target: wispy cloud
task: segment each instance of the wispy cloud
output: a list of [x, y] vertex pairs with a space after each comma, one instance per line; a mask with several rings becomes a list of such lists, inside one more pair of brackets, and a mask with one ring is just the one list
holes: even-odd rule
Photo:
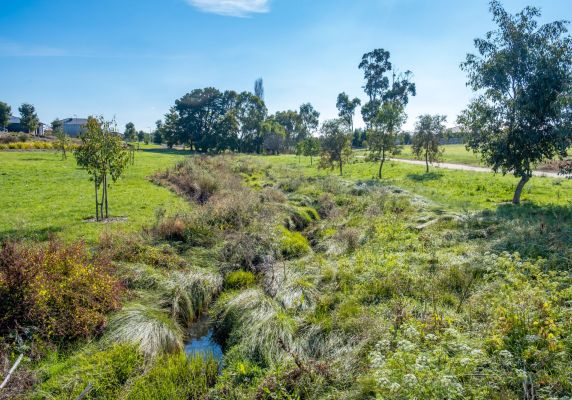
[[191, 5], [204, 12], [213, 13], [226, 16], [241, 17], [246, 17], [252, 14], [259, 13], [265, 13], [269, 11], [269, 0], [185, 0]]

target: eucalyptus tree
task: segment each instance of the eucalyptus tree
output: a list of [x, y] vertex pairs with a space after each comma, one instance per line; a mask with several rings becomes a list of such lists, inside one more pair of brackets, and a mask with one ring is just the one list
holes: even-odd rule
[[259, 152], [263, 140], [262, 129], [262, 125], [266, 118], [268, 111], [262, 99], [258, 96], [248, 92], [241, 92], [238, 97], [236, 110], [239, 127], [239, 150], [243, 152]]
[[336, 105], [337, 110], [338, 108], [338, 116], [346, 122], [353, 134], [354, 128], [353, 120], [356, 108], [361, 105], [361, 100], [358, 98], [350, 99], [348, 95], [344, 91], [338, 95]]
[[319, 138], [312, 136], [310, 136], [303, 141], [302, 150], [302, 155], [310, 157], [310, 164], [313, 165], [313, 157], [319, 156], [321, 148]]
[[180, 136], [181, 138], [180, 129], [181, 125], [179, 121], [179, 115], [175, 107], [171, 107], [169, 111], [165, 116], [164, 122], [159, 129], [160, 129], [161, 135], [166, 144], [168, 148], [173, 148], [179, 141]]
[[1, 126], [4, 130], [5, 129], [9, 122], [11, 114], [11, 108], [7, 103], [1, 102], [0, 103], [0, 128]]
[[137, 133], [134, 123], [130, 122], [128, 122], [125, 126], [124, 137], [127, 142], [135, 140]]
[[40, 123], [39, 119], [36, 113], [35, 108], [32, 104], [24, 103], [18, 109], [21, 117], [20, 121], [22, 128], [26, 130], [29, 133], [34, 133], [37, 129]]
[[288, 151], [293, 150], [296, 143], [301, 136], [303, 136], [302, 131], [302, 123], [300, 115], [297, 111], [291, 110], [285, 111], [279, 111], [274, 114], [274, 120], [278, 123], [283, 127], [286, 134], [285, 139], [285, 145]]
[[509, 14], [497, 0], [492, 0], [489, 6], [497, 29], [475, 40], [476, 54], [468, 54], [461, 68], [468, 73], [468, 85], [479, 94], [459, 117], [458, 121], [469, 134], [467, 148], [480, 154], [484, 162], [496, 172], [511, 173], [520, 179], [515, 189], [512, 202], [519, 205], [522, 189], [531, 177], [535, 165], [545, 160], [568, 155], [566, 151], [572, 144], [571, 114], [572, 72], [572, 40], [567, 30], [565, 21], [556, 21], [542, 25], [537, 21], [541, 14], [539, 8], [529, 7], [514, 15]]
[[410, 96], [416, 96], [416, 87], [412, 80], [412, 73], [408, 71], [401, 73], [396, 73], [390, 61], [390, 53], [383, 49], [377, 49], [363, 55], [359, 68], [363, 70], [365, 82], [364, 91], [369, 96], [369, 100], [362, 108], [362, 116], [367, 128], [367, 141], [369, 152], [369, 158], [374, 161], [379, 161], [378, 179], [382, 177], [382, 170], [386, 157], [398, 151], [397, 137], [406, 118], [405, 109]]
[[263, 80], [262, 78], [258, 78], [255, 82], [254, 87], [254, 93], [260, 100], [264, 101], [264, 91]]
[[286, 140], [286, 131], [282, 124], [281, 124], [275, 120], [274, 116], [271, 116], [264, 121], [261, 128], [262, 132], [263, 139], [261, 145], [261, 152], [269, 154], [279, 154], [284, 148]]
[[343, 165], [349, 161], [352, 155], [352, 150], [351, 143], [352, 135], [348, 130], [345, 121], [338, 119], [332, 119], [324, 122], [321, 128], [321, 150], [320, 167], [333, 169], [337, 165], [339, 169], [340, 175], [343, 175]]
[[162, 131], [163, 125], [163, 121], [159, 119], [155, 123], [156, 127], [153, 133], [153, 140], [152, 138], [153, 143], [158, 144], [160, 144], [159, 145], [163, 143], [163, 136]]
[[109, 217], [108, 206], [108, 188], [109, 186], [108, 177], [114, 182], [120, 177], [130, 161], [130, 156], [126, 146], [122, 141], [120, 137], [112, 131], [113, 122], [107, 122], [101, 117], [97, 118], [89, 117], [84, 130], [80, 137], [81, 143], [74, 152], [78, 166], [85, 169], [91, 175], [90, 179], [94, 182], [95, 196], [95, 200], [96, 220], [104, 219]]
[[416, 158], [425, 160], [427, 174], [429, 171], [429, 164], [431, 163], [438, 162], [442, 156], [443, 150], [440, 144], [440, 140], [446, 128], [444, 124], [446, 117], [439, 115], [421, 115], [415, 125], [415, 132], [412, 139], [412, 151]]
[[314, 108], [311, 103], [304, 103], [299, 107], [300, 131], [298, 134], [297, 141], [301, 141], [312, 135], [319, 127], [319, 121], [320, 113], [316, 110]]
[[387, 158], [399, 153], [401, 147], [398, 144], [397, 132], [406, 120], [406, 116], [400, 104], [395, 101], [383, 102], [373, 117], [369, 120], [370, 130], [367, 140], [367, 144], [369, 152], [368, 158], [373, 161], [379, 161], [378, 178], [382, 179], [382, 168]]

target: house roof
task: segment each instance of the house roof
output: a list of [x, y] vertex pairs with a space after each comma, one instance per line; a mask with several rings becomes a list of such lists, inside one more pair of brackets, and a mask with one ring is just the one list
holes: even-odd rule
[[20, 123], [20, 119], [19, 117], [11, 116], [10, 116], [9, 120], [9, 124], [18, 124]]
[[63, 120], [64, 125], [65, 124], [76, 125], [83, 125], [87, 124], [87, 119], [85, 118], [67, 118]]

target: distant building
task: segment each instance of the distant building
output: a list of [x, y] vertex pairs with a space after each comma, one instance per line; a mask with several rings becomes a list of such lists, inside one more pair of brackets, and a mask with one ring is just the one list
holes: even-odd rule
[[84, 126], [87, 124], [87, 119], [83, 118], [69, 118], [62, 120], [63, 124], [63, 132], [71, 137], [78, 137], [83, 131]]
[[[27, 134], [27, 130], [23, 127], [21, 123], [21, 119], [19, 117], [11, 116], [10, 117], [7, 127], [6, 127], [8, 132], [26, 132]], [[45, 132], [44, 133], [45, 124], [40, 122], [35, 132], [30, 132], [37, 136], [44, 136]]]

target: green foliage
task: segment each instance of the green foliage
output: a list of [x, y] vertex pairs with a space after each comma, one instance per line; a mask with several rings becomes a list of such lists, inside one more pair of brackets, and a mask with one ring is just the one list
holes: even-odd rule
[[33, 105], [27, 103], [23, 103], [18, 109], [21, 116], [20, 121], [21, 127], [29, 133], [34, 133], [38, 127], [40, 122]]
[[143, 357], [133, 345], [114, 345], [107, 349], [99, 350], [91, 346], [67, 358], [47, 361], [39, 370], [40, 382], [36, 390], [31, 394], [30, 399], [36, 399], [75, 400], [90, 383], [93, 387], [88, 396], [91, 399], [111, 399], [118, 398], [124, 385], [131, 379], [142, 372], [143, 364]]
[[440, 139], [445, 129], [444, 123], [446, 119], [446, 116], [434, 115], [423, 115], [419, 117], [415, 127], [415, 133], [412, 140], [412, 145], [411, 149], [413, 154], [419, 159], [424, 159], [426, 163], [426, 173], [429, 173], [429, 164], [440, 161], [443, 150], [440, 146]]
[[343, 165], [347, 163], [351, 157], [352, 153], [351, 144], [351, 134], [347, 132], [342, 120], [331, 120], [325, 122], [322, 126], [321, 150], [320, 167], [333, 169], [336, 165], [339, 167], [340, 175], [343, 175]]
[[243, 289], [253, 285], [256, 279], [254, 273], [247, 271], [233, 271], [228, 274], [225, 278], [224, 283], [225, 288], [232, 289]]
[[311, 166], [313, 163], [313, 157], [319, 156], [321, 147], [320, 146], [320, 141], [317, 137], [310, 136], [301, 142], [302, 152], [303, 156], [309, 156]]
[[400, 148], [397, 144], [397, 135], [406, 118], [403, 106], [396, 101], [385, 101], [378, 107], [377, 114], [368, 121], [369, 128], [367, 132], [367, 145], [369, 152], [369, 159], [373, 161], [379, 161], [380, 165], [378, 174], [378, 178], [382, 179], [382, 171], [383, 165], [387, 157], [393, 156], [399, 152]]
[[81, 241], [67, 246], [58, 241], [51, 241], [46, 245], [35, 245], [7, 242], [3, 244], [0, 253], [0, 296], [2, 300], [0, 307], [0, 332], [5, 333], [9, 330], [24, 327], [37, 329], [38, 336], [54, 341], [69, 341], [80, 338], [88, 338], [101, 332], [107, 321], [106, 314], [119, 307], [121, 288], [112, 271], [109, 261], [104, 258], [92, 258]]
[[191, 357], [181, 354], [168, 355], [157, 358], [145, 374], [133, 381], [127, 393], [123, 398], [137, 400], [162, 400], [180, 399], [197, 400], [204, 399], [210, 387], [215, 384], [218, 373], [218, 362], [211, 356], [196, 355]]
[[308, 241], [301, 233], [297, 232], [293, 232], [283, 227], [280, 227], [281, 231], [280, 249], [282, 254], [287, 258], [291, 258], [298, 257], [302, 256], [306, 254], [310, 251], [310, 247]]
[[[96, 218], [97, 220], [109, 217], [108, 208], [108, 175], [114, 183], [123, 173], [130, 159], [129, 153], [119, 137], [111, 131], [112, 123], [104, 121], [102, 117], [98, 119], [90, 117], [81, 136], [81, 144], [75, 149], [74, 153], [78, 165], [86, 170], [95, 184], [96, 212]], [[101, 187], [101, 201], [98, 196], [98, 191]]]
[[127, 142], [135, 140], [137, 135], [137, 131], [134, 124], [130, 122], [126, 124], [124, 133], [124, 137]]
[[338, 116], [343, 119], [353, 133], [353, 119], [356, 108], [361, 105], [361, 99], [357, 98], [350, 100], [349, 96], [344, 92], [343, 92], [338, 95], [336, 103], [336, 107], [338, 110]]
[[11, 108], [8, 104], [4, 102], [0, 102], [0, 125], [3, 129], [7, 126], [10, 119], [11, 113]]
[[461, 67], [468, 73], [468, 83], [473, 90], [481, 93], [459, 117], [459, 122], [469, 133], [468, 148], [480, 153], [485, 163], [496, 172], [511, 173], [522, 179], [514, 192], [513, 202], [518, 205], [522, 188], [528, 181], [536, 164], [555, 156], [564, 157], [572, 142], [570, 103], [570, 90], [572, 83], [572, 38], [567, 34], [566, 21], [556, 21], [539, 26], [538, 19], [541, 14], [538, 8], [528, 7], [515, 15], [509, 14], [497, 0], [490, 1], [490, 10], [498, 29], [487, 33], [485, 38], [474, 40], [479, 55], [469, 54]]

